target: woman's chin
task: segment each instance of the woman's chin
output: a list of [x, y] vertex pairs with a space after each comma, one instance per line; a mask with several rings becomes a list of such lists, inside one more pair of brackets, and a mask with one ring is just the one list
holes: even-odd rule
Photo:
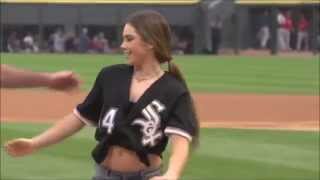
[[132, 59], [128, 58], [127, 59], [127, 63], [130, 65], [134, 65], [134, 61]]
[[137, 65], [140, 64], [135, 60], [131, 58], [129, 58], [128, 57], [127, 62], [129, 65], [134, 65], [132, 66]]

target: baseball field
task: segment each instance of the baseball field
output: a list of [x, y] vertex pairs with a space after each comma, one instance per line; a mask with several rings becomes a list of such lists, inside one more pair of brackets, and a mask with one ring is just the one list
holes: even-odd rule
[[[293, 55], [289, 56], [176, 56], [175, 60], [183, 72], [192, 92], [202, 125], [199, 148], [194, 151], [188, 164], [182, 179], [191, 180], [294, 180], [316, 180], [320, 179], [319, 170], [320, 147], [319, 120], [319, 71], [320, 61], [318, 56], [308, 56]], [[80, 91], [68, 94], [41, 89], [15, 90], [1, 90], [1, 146], [9, 139], [20, 137], [31, 137], [41, 132], [47, 128], [61, 117], [72, 110], [74, 106], [82, 100], [90, 89], [98, 71], [104, 66], [119, 63], [125, 63], [124, 57], [120, 55], [73, 55], [65, 54], [61, 55], [45, 54], [1, 54], [1, 63], [14, 65], [18, 67], [31, 69], [35, 71], [53, 71], [65, 69], [73, 70], [81, 75], [83, 83]], [[1, 180], [66, 180], [70, 179], [79, 180], [89, 179], [93, 174], [93, 162], [89, 154], [95, 143], [93, 138], [94, 129], [88, 127], [62, 143], [43, 150], [31, 156], [20, 158], [10, 158], [1, 147]], [[164, 156], [166, 162], [168, 152]]]

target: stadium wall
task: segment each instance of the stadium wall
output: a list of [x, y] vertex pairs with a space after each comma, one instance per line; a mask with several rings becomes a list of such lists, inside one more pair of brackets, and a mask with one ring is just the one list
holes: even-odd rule
[[202, 22], [201, 11], [199, 5], [169, 5], [135, 4], [25, 4], [21, 3], [17, 4], [11, 3], [5, 3], [1, 5], [1, 23], [5, 25], [15, 24], [24, 25], [37, 25], [41, 26], [50, 25], [62, 25], [65, 29], [72, 30], [79, 26], [93, 25], [114, 26], [121, 28], [128, 14], [138, 10], [147, 9], [153, 9], [163, 14], [168, 20], [171, 25], [176, 26], [188, 26], [194, 33], [194, 45], [195, 47], [194, 52], [203, 49], [201, 41], [203, 28], [198, 28], [203, 24]]

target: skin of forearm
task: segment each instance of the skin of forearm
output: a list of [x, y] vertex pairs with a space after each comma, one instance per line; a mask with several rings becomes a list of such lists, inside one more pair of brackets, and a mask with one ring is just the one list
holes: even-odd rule
[[33, 72], [26, 70], [19, 69], [9, 66], [5, 65], [1, 65], [1, 73], [0, 77], [1, 83], [1, 87], [6, 88], [15, 88], [32, 87], [49, 86], [50, 82], [50, 77], [48, 73], [43, 73]]
[[55, 144], [74, 134], [80, 130], [84, 127], [84, 123], [77, 118], [76, 116], [71, 113], [63, 118], [63, 119], [59, 121], [52, 127], [46, 131], [39, 135], [33, 138], [32, 139], [36, 148], [39, 149], [46, 147], [50, 145]]
[[173, 175], [177, 177], [177, 179], [179, 179], [181, 175], [186, 163], [188, 159], [189, 151], [189, 144], [188, 140], [182, 137], [176, 136], [177, 135], [172, 135], [171, 140], [171, 155], [169, 161], [168, 167], [167, 174]]

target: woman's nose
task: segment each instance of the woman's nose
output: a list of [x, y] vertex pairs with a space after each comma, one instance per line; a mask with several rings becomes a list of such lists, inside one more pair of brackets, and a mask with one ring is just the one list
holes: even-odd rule
[[124, 50], [126, 49], [125, 43], [123, 41], [120, 46], [121, 49]]

